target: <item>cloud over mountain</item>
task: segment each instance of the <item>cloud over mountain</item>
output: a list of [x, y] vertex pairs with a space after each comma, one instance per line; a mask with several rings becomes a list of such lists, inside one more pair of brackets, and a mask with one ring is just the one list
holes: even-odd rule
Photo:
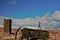
[[[21, 19], [17, 19], [9, 18], [12, 19], [12, 26], [13, 28], [17, 28], [23, 25], [25, 26], [29, 26], [38, 27], [38, 23], [40, 20], [41, 24], [41, 27], [44, 29], [55, 29], [60, 28], [60, 11], [58, 11], [54, 12], [51, 16], [49, 13], [46, 13], [43, 17], [39, 17], [39, 16], [34, 18], [30, 17], [30, 18]], [[5, 18], [9, 19], [6, 17], [0, 17], [0, 24], [3, 25], [4, 24], [3, 20], [4, 21], [3, 19]]]

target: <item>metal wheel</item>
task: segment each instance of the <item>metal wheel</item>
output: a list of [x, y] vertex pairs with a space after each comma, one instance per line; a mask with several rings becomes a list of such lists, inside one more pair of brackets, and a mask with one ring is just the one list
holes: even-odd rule
[[22, 35], [21, 32], [21, 27], [17, 29], [15, 37], [15, 40], [20, 40]]

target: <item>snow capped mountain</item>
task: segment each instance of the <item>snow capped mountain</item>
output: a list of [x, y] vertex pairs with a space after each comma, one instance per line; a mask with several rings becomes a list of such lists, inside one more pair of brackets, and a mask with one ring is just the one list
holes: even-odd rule
[[51, 15], [48, 13], [47, 13], [42, 17], [36, 16], [38, 17], [32, 18], [33, 17], [22, 19], [17, 19], [11, 18], [0, 16], [0, 26], [3, 25], [4, 25], [4, 18], [8, 19], [12, 19], [12, 28], [19, 28], [21, 26], [27, 26], [38, 27], [38, 23], [40, 20], [42, 29], [57, 29], [55, 28], [59, 29], [60, 27], [60, 11], [55, 11], [57, 12], [53, 12], [55, 13]]

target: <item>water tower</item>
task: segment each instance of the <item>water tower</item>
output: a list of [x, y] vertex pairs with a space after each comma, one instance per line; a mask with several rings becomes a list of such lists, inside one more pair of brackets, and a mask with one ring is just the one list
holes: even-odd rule
[[11, 27], [12, 23], [11, 25], [12, 21], [11, 19], [4, 19], [4, 32], [7, 33], [11, 34]]

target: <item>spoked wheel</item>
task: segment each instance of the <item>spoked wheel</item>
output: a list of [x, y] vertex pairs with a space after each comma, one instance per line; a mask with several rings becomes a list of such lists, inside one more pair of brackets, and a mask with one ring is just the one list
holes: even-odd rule
[[22, 35], [21, 32], [21, 27], [17, 29], [15, 37], [15, 40], [20, 40]]
[[18, 33], [17, 32], [16, 40], [21, 40], [22, 39], [21, 35], [22, 37], [21, 31], [20, 33], [20, 29]]

